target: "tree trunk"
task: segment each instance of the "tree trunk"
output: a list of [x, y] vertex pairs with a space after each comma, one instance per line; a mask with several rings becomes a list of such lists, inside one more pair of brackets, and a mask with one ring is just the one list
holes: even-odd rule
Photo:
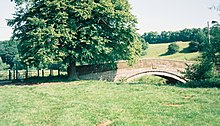
[[79, 79], [76, 72], [76, 62], [70, 61], [69, 65], [67, 69], [68, 76], [68, 80], [72, 80], [70, 81], [75, 80], [79, 80]]
[[42, 69], [42, 77], [44, 77], [44, 69]]

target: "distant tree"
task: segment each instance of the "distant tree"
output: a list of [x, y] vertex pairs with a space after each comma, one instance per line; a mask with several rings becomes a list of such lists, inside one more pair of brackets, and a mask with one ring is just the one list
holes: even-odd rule
[[170, 38], [171, 34], [171, 32], [167, 31], [169, 32], [165, 31], [162, 31], [160, 35], [160, 42], [163, 43], [171, 42]]
[[179, 52], [179, 46], [175, 43], [171, 43], [168, 47], [167, 55], [168, 53], [169, 55], [172, 54]]
[[190, 43], [189, 42], [189, 46], [188, 48], [190, 51], [191, 52], [203, 51], [205, 47], [206, 46], [204, 46], [208, 39], [206, 34], [205, 33], [202, 29], [192, 29], [193, 31], [191, 39], [192, 37], [192, 39]]
[[[76, 62], [97, 64], [100, 63], [112, 62], [123, 59], [128, 59], [132, 63], [141, 54], [141, 44], [136, 31], [135, 25], [137, 22], [135, 17], [131, 14], [130, 10], [131, 8], [127, 0], [113, 0], [109, 1], [99, 0], [86, 0], [82, 1], [62, 0], [55, 0], [51, 1], [47, 0], [34, 0], [34, 2], [29, 2], [28, 8], [17, 8], [14, 19], [9, 20], [8, 24], [14, 28], [13, 35], [14, 33], [14, 39], [19, 42], [19, 50], [22, 60], [28, 65], [33, 65], [38, 66], [41, 64], [45, 65], [46, 64], [59, 62], [61, 61], [68, 64], [67, 72], [68, 72], [68, 80], [74, 80], [78, 78], [76, 72]], [[20, 5], [23, 1], [15, 0]]]
[[200, 47], [201, 49], [200, 44], [200, 43], [196, 41], [191, 41], [189, 44], [188, 48], [190, 52], [196, 52], [201, 50]]
[[4, 41], [0, 42], [0, 56], [4, 64], [5, 63], [11, 66], [9, 67], [12, 68], [13, 68], [14, 64], [17, 62], [16, 55], [18, 54], [17, 43], [18, 42], [10, 40], [8, 41]]
[[172, 42], [181, 41], [185, 42], [192, 41], [200, 42], [202, 38], [202, 34], [206, 34], [202, 32], [202, 29], [198, 28], [193, 28], [191, 29], [185, 29], [177, 31], [162, 31], [161, 33], [153, 32], [144, 33], [142, 36], [145, 40], [146, 41], [150, 43], [150, 44], [163, 43], [168, 43]]
[[210, 43], [207, 42], [205, 46], [206, 47], [204, 52], [203, 54], [203, 58], [207, 58], [211, 59], [211, 63], [212, 62], [216, 65], [220, 65], [220, 25], [218, 24], [215, 25], [215, 26], [211, 28], [211, 38]]
[[142, 36], [146, 42], [150, 42], [148, 43], [152, 44], [158, 43], [158, 33], [156, 32], [151, 32], [147, 33], [144, 33]]

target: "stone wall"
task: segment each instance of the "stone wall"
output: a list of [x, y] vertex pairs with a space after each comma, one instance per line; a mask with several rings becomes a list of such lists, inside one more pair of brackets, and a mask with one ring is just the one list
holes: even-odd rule
[[195, 62], [177, 60], [161, 59], [140, 59], [137, 63], [132, 66], [129, 66], [126, 61], [119, 61], [115, 64], [94, 65], [90, 65], [82, 66], [77, 67], [78, 74], [81, 76], [79, 77], [83, 79], [96, 80], [102, 80], [113, 81], [122, 80], [128, 77], [141, 72], [154, 70], [161, 71], [166, 71], [177, 75], [180, 76], [181, 72], [185, 70], [186, 66], [186, 64], [191, 64]]

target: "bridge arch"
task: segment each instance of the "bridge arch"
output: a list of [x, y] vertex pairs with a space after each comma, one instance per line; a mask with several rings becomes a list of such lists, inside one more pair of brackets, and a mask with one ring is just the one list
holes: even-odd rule
[[147, 75], [152, 75], [161, 77], [166, 79], [171, 83], [181, 82], [182, 83], [186, 83], [186, 80], [184, 79], [180, 76], [174, 73], [169, 72], [165, 71], [146, 71], [138, 73], [137, 73], [126, 78], [127, 81], [130, 81], [137, 78]]

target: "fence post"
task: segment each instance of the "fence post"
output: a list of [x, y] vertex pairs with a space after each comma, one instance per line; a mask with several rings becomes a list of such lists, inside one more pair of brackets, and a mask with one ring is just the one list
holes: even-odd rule
[[44, 77], [44, 69], [42, 69], [42, 77]]
[[15, 74], [15, 69], [13, 69], [13, 79], [15, 80], [16, 79]]
[[60, 69], [58, 69], [58, 76], [60, 76]]
[[12, 79], [12, 76], [11, 69], [9, 69], [9, 81], [13, 80]]
[[38, 77], [40, 77], [40, 69], [38, 69], [37, 72]]
[[16, 79], [20, 79], [18, 78], [19, 76], [18, 73], [19, 75], [18, 70], [18, 64], [16, 62]]
[[53, 76], [53, 69], [50, 69], [50, 76]]
[[28, 79], [28, 65], [26, 68], [25, 78]]

